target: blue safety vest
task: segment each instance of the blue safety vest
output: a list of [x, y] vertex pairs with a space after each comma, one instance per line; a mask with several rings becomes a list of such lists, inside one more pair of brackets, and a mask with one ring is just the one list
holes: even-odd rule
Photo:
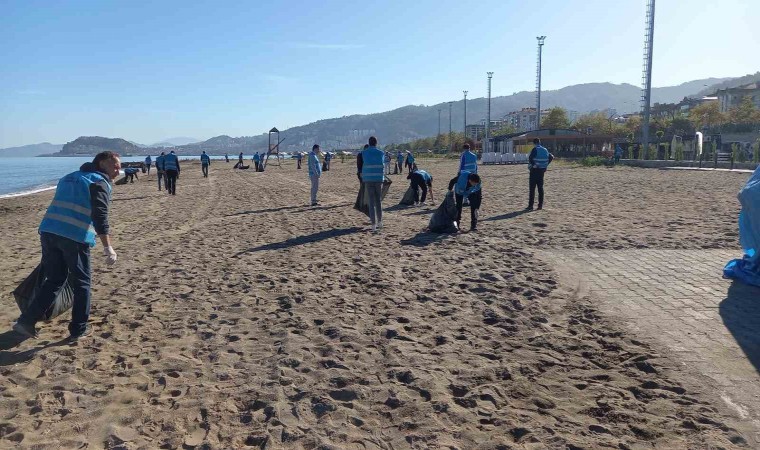
[[549, 164], [549, 157], [550, 155], [547, 149], [540, 145], [537, 145], [534, 149], [537, 151], [533, 159], [533, 162], [536, 168], [542, 169], [546, 169]]
[[164, 170], [172, 170], [177, 171], [179, 166], [178, 163], [178, 159], [176, 155], [171, 153], [170, 154], [164, 156]]
[[257, 152], [256, 154], [254, 154], [253, 158], [254, 162], [259, 162], [260, 160], [260, 156]]
[[200, 156], [201, 162], [204, 165], [208, 165], [210, 162], [210, 158], [207, 154], [203, 154]]
[[159, 170], [163, 171], [164, 169], [164, 164], [165, 156], [158, 156], [156, 159], [156, 169]]
[[309, 176], [312, 177], [316, 176], [320, 178], [322, 171], [321, 165], [319, 159], [313, 151], [309, 153], [308, 162]]
[[384, 153], [375, 147], [370, 147], [362, 151], [362, 158], [363, 162], [361, 176], [362, 182], [384, 182]]
[[[95, 246], [95, 240], [96, 234], [91, 217], [91, 207], [90, 186], [94, 183], [106, 180], [100, 173], [77, 171], [64, 176], [58, 183], [54, 198], [47, 210], [39, 227], [39, 232], [46, 232], [67, 238], [74, 241], [87, 244], [91, 247]], [[106, 183], [109, 196], [111, 192], [110, 184]]]
[[145, 159], [145, 164], [150, 165], [152, 162], [151, 156], [147, 156]]
[[455, 186], [455, 194], [463, 195], [467, 190], [468, 186], [468, 177], [471, 172], [463, 170], [464, 171], [460, 171], [457, 182]]
[[418, 169], [415, 173], [421, 174], [426, 183], [428, 183], [432, 181], [432, 176], [424, 170]]
[[332, 157], [332, 153], [328, 152], [327, 152], [324, 157], [327, 162], [331, 161]]
[[477, 173], [477, 155], [472, 152], [468, 150], [462, 154], [460, 161], [460, 171], [464, 170], [468, 171], [472, 173]]
[[403, 153], [399, 152], [397, 154], [397, 160], [399, 163], [400, 165], [403, 161], [404, 157]]
[[412, 164], [413, 164], [415, 160], [414, 156], [410, 153], [407, 156], [407, 163], [411, 165]]

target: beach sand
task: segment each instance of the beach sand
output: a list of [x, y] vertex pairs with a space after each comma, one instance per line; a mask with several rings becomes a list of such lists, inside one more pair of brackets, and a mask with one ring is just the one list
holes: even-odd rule
[[[201, 177], [199, 165], [184, 163], [176, 197], [156, 190], [155, 173], [114, 189], [111, 221], [118, 264], [106, 268], [98, 245], [93, 254], [92, 337], [73, 345], [64, 341], [68, 316], [41, 325], [41, 338], [17, 343], [10, 332], [0, 335], [0, 448], [344, 448], [367, 449], [438, 448], [456, 449], [557, 448], [735, 448], [743, 442], [733, 418], [703, 380], [577, 296], [561, 274], [540, 257], [540, 252], [578, 248], [737, 248], [737, 193], [748, 175], [616, 168], [580, 168], [556, 163], [546, 175], [546, 210], [526, 214], [527, 168], [499, 166], [482, 167], [484, 197], [479, 232], [445, 236], [423, 233], [433, 208], [395, 208], [408, 185], [407, 177], [393, 176], [381, 234], [369, 233], [367, 217], [352, 209], [358, 187], [353, 160], [337, 161], [322, 179], [319, 208], [308, 207], [309, 179], [289, 161], [264, 173], [232, 170], [232, 163], [213, 162], [208, 180]], [[9, 293], [39, 262], [37, 227], [53, 193], [0, 200], [0, 322], [9, 329], [18, 312]], [[436, 202], [442, 200], [448, 180], [456, 174], [455, 160], [421, 160], [421, 166], [433, 175]], [[464, 228], [469, 229], [469, 210], [464, 210]]]

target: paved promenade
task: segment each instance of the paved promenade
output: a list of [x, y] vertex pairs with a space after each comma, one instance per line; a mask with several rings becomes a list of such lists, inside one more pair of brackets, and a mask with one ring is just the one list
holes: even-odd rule
[[708, 382], [714, 385], [723, 401], [746, 423], [750, 438], [760, 445], [760, 290], [722, 279], [722, 267], [729, 259], [739, 256], [740, 251], [712, 250], [642, 250], [603, 250], [553, 251], [547, 255], [564, 269], [576, 274], [580, 292], [589, 295], [608, 316], [622, 320], [638, 337], [647, 339], [674, 355], [677, 361], [690, 367], [691, 371], [703, 374]]

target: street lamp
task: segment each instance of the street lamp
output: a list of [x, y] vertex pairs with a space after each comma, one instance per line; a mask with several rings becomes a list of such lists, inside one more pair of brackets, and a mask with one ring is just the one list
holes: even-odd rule
[[482, 151], [485, 153], [489, 150], [490, 132], [491, 116], [491, 87], [492, 77], [494, 72], [487, 72], [488, 80], [488, 89], [487, 96], [488, 94], [487, 109], [486, 134], [483, 149]]
[[537, 112], [536, 126], [536, 130], [540, 129], [541, 113], [541, 88], [542, 56], [542, 49], [546, 36], [537, 36], [538, 48], [537, 71], [537, 104], [536, 108]]
[[449, 108], [449, 143], [450, 151], [453, 151], [453, 146], [452, 125], [452, 108], [453, 102], [449, 101], [451, 102], [448, 102]]
[[442, 109], [440, 108], [437, 109], [438, 113], [438, 132], [436, 140], [438, 140], [440, 139], [441, 131], [441, 113]]
[[463, 91], [464, 97], [464, 126], [463, 130], [466, 135], [467, 115], [467, 96], [468, 92], [469, 91], [465, 90]]

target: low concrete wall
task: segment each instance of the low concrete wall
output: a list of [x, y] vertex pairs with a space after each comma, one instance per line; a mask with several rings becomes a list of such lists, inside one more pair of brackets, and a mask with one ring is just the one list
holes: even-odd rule
[[[620, 164], [634, 167], [649, 168], [682, 167], [699, 167], [699, 162], [683, 161], [649, 160], [635, 160], [621, 159]], [[715, 167], [725, 169], [731, 169], [731, 162], [721, 163], [719, 162], [716, 167], [715, 164], [712, 160], [710, 161], [703, 161], [702, 166], [704, 168], [711, 168]], [[733, 168], [736, 169], [742, 169], [753, 170], [757, 168], [758, 164], [754, 163], [741, 163], [735, 162]]]

